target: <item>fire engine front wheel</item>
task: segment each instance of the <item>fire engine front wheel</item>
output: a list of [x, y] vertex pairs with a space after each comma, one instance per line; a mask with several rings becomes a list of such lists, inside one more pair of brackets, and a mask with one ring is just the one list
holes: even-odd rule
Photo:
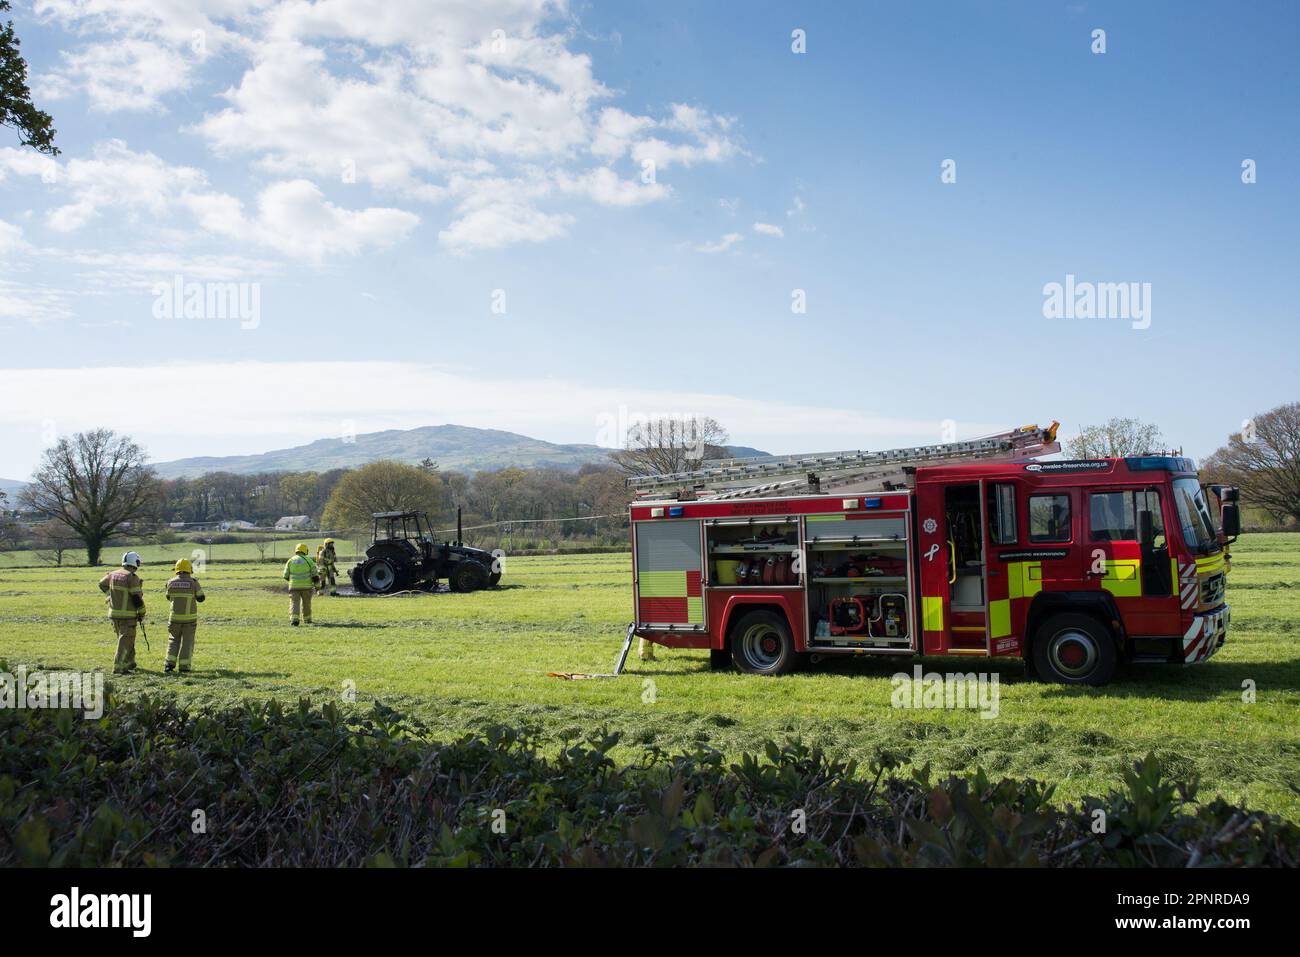
[[1111, 636], [1101, 624], [1087, 615], [1075, 614], [1058, 614], [1047, 620], [1036, 633], [1033, 646], [1033, 659], [1039, 674], [1059, 683], [1098, 686], [1108, 683], [1114, 675], [1117, 664], [1116, 646]]
[[790, 630], [784, 618], [773, 612], [761, 610], [747, 613], [737, 622], [732, 631], [731, 650], [736, 666], [743, 672], [760, 675], [775, 675], [787, 673], [795, 668], [798, 660]]

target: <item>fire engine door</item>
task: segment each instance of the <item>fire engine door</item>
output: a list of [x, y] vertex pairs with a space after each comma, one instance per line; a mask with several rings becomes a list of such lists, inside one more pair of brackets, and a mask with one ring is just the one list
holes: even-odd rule
[[982, 496], [983, 482], [950, 485], [945, 490], [945, 517], [949, 555], [949, 649], [987, 649], [986, 554]]
[[921, 619], [924, 653], [937, 654], [956, 649], [987, 650], [986, 553], [981, 483], [972, 482], [949, 485], [921, 483], [917, 489], [918, 550], [920, 569]]

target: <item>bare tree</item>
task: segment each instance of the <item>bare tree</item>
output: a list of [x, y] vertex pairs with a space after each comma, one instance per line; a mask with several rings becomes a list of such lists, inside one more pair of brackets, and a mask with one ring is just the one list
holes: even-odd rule
[[28, 508], [70, 529], [85, 545], [89, 565], [99, 565], [102, 548], [107, 539], [125, 524], [149, 518], [159, 484], [147, 465], [145, 451], [129, 438], [105, 429], [98, 429], [59, 440], [56, 445], [46, 450], [31, 483], [21, 493], [20, 500]]
[[1135, 418], [1112, 417], [1105, 424], [1082, 427], [1077, 435], [1066, 442], [1066, 454], [1071, 458], [1080, 459], [1114, 457], [1148, 454], [1163, 448], [1165, 440], [1157, 426], [1144, 423]]
[[635, 422], [628, 427], [625, 448], [612, 452], [610, 457], [626, 474], [636, 476], [679, 472], [698, 467], [702, 460], [725, 455], [725, 445], [728, 440], [727, 430], [713, 418], [705, 416], [670, 416]]
[[7, 493], [0, 490], [0, 550], [13, 548], [17, 544], [18, 534], [18, 524], [12, 520], [9, 514], [11, 507]]
[[79, 540], [54, 523], [46, 522], [34, 528], [33, 546], [36, 558], [41, 561], [51, 563], [57, 566], [62, 566], [66, 552], [74, 548], [79, 544]]
[[1247, 421], [1241, 433], [1232, 434], [1226, 444], [1202, 462], [1202, 471], [1210, 480], [1238, 485], [1241, 489], [1244, 504], [1262, 508], [1274, 519], [1300, 522], [1300, 403], [1289, 403], [1277, 407]]

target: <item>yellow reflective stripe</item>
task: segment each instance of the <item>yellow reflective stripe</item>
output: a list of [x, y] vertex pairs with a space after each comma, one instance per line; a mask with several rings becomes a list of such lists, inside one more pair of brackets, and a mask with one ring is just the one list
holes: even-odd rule
[[1106, 560], [1106, 571], [1102, 581], [1102, 587], [1116, 597], [1141, 597], [1140, 559], [1135, 559]]
[[943, 597], [937, 597], [923, 596], [923, 630], [930, 631], [943, 631]]
[[1008, 563], [1007, 569], [1009, 597], [1013, 599], [1032, 597], [1040, 592], [1042, 588], [1041, 579], [1041, 562], [1016, 562]]
[[998, 599], [990, 602], [989, 611], [989, 624], [991, 638], [1005, 637], [1011, 633], [1010, 612], [1010, 599]]
[[687, 597], [687, 623], [703, 623], [703, 601], [702, 597]]
[[1217, 573], [1223, 569], [1224, 561], [1222, 551], [1217, 555], [1195, 559], [1198, 575], [1207, 575]]
[[639, 593], [642, 598], [688, 597], [687, 580], [687, 575], [685, 571], [651, 571], [639, 573]]
[[829, 514], [827, 515], [809, 515], [804, 518], [808, 522], [837, 521], [843, 521], [847, 519], [847, 516], [843, 514]]

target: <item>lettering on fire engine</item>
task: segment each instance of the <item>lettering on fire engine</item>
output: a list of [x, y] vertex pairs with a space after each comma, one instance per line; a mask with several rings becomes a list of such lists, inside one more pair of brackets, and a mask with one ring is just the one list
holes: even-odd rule
[[1027, 549], [1014, 551], [1005, 551], [998, 553], [998, 559], [1003, 562], [1016, 561], [1029, 561], [1058, 560], [1067, 557], [1069, 553], [1067, 549]]
[[1084, 472], [1107, 471], [1111, 466], [1111, 462], [1104, 460], [1080, 460], [1052, 463], [1032, 463], [1025, 466], [1025, 471], [1043, 474], [1054, 474], [1078, 472]]

